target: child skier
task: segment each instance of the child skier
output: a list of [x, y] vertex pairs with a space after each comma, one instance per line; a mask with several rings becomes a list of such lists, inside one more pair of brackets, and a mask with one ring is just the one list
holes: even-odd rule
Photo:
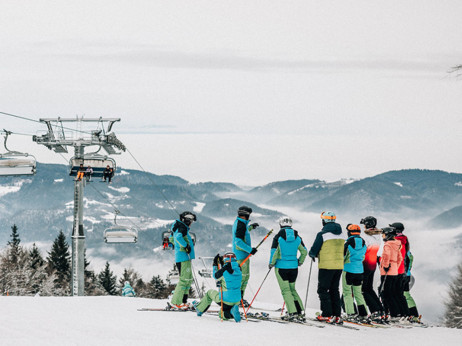
[[362, 237], [364, 240], [367, 247], [363, 264], [364, 271], [363, 275], [362, 294], [371, 314], [371, 319], [377, 322], [381, 322], [385, 315], [383, 305], [374, 289], [373, 280], [374, 282], [374, 276], [377, 266], [378, 251], [382, 243], [381, 229], [376, 228], [377, 220], [374, 216], [368, 216], [360, 220], [360, 224], [364, 224], [364, 230]]
[[[274, 265], [276, 275], [287, 310], [287, 315], [282, 319], [303, 321], [305, 320], [304, 309], [302, 302], [295, 288], [298, 271], [298, 266], [302, 265], [307, 255], [307, 250], [301, 238], [296, 230], [292, 229], [292, 218], [283, 215], [278, 221], [280, 229], [279, 233], [273, 239], [269, 266], [270, 270]], [[297, 258], [298, 250], [301, 257]]]
[[[236, 254], [229, 252], [220, 257], [218, 253], [213, 260], [213, 277], [218, 280], [217, 284], [220, 288], [220, 292], [210, 289], [198, 304], [196, 301], [193, 302], [197, 315], [200, 316], [209, 308], [213, 301], [222, 307], [222, 311], [220, 311], [220, 317], [225, 320], [233, 319], [237, 322], [241, 322], [241, 318], [239, 310], [239, 304], [241, 300], [241, 286], [242, 274], [241, 269], [236, 259]], [[218, 269], [219, 264], [221, 264], [222, 268]]]
[[382, 235], [384, 242], [383, 251], [380, 263], [381, 283], [380, 290], [382, 293], [382, 298], [385, 309], [389, 311], [392, 321], [398, 321], [400, 318], [399, 314], [400, 312], [398, 293], [399, 295], [398, 280], [398, 269], [403, 259], [400, 249], [401, 249], [401, 242], [395, 239], [397, 232], [395, 228], [391, 227], [386, 227], [382, 229]]
[[308, 254], [314, 262], [316, 257], [319, 257], [318, 267], [319, 271], [318, 276], [318, 287], [317, 291], [319, 296], [321, 306], [322, 314], [316, 318], [321, 321], [342, 324], [341, 313], [341, 306], [339, 288], [339, 284], [343, 268], [343, 249], [345, 240], [343, 235], [341, 226], [336, 221], [336, 214], [330, 211], [328, 211], [321, 214], [323, 228], [317, 235], [315, 240]]
[[130, 284], [129, 281], [125, 281], [124, 284], [124, 286], [122, 290], [122, 296], [127, 297], [135, 297], [136, 295], [135, 291], [134, 290]]
[[[361, 288], [362, 284], [364, 268], [363, 267], [363, 262], [367, 248], [365, 242], [360, 236], [360, 232], [361, 230], [359, 225], [349, 224], [347, 226], [348, 238], [344, 246], [344, 267], [342, 277], [343, 299], [344, 297], [345, 310], [347, 315], [345, 319], [346, 320], [354, 322], [369, 322], [367, 310]], [[358, 315], [355, 314], [354, 303], [355, 299], [357, 304]]]
[[173, 235], [175, 258], [176, 265], [180, 276], [179, 281], [176, 286], [171, 301], [172, 306], [178, 309], [186, 310], [190, 308], [189, 304], [187, 302], [189, 292], [193, 278], [192, 275], [191, 260], [195, 258], [194, 244], [189, 233], [190, 227], [189, 227], [193, 222], [197, 220], [196, 215], [188, 211], [186, 211], [181, 214], [179, 219], [174, 222], [171, 228]]

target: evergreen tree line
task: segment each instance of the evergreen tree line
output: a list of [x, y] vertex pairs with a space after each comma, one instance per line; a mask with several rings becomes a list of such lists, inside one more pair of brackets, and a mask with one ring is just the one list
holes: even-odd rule
[[[17, 226], [13, 224], [11, 235], [6, 248], [0, 252], [0, 288], [3, 295], [25, 296], [38, 294], [45, 296], [67, 296], [71, 294], [71, 254], [64, 234], [61, 230], [48, 253], [48, 257], [44, 258], [34, 242], [30, 250], [21, 245]], [[136, 293], [137, 297], [154, 298], [158, 299], [167, 298], [175, 286], [168, 281], [164, 281], [159, 275], [153, 277], [149, 282], [145, 282], [133, 268], [125, 269], [119, 280], [113, 273], [108, 262], [99, 274], [89, 269], [90, 263], [84, 253], [84, 261], [85, 295], [89, 296], [102, 295], [120, 295], [125, 281], [129, 281]]]

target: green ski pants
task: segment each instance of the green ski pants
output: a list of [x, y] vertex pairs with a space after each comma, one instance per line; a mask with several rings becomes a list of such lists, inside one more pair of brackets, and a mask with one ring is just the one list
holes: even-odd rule
[[[366, 305], [365, 300], [362, 293], [362, 284], [356, 285], [348, 285], [346, 278], [347, 272], [343, 271], [342, 276], [343, 297], [345, 306], [345, 310], [347, 314], [355, 314], [354, 303], [355, 299], [361, 316], [361, 310], [364, 311]], [[367, 309], [366, 312], [367, 315]]]
[[[242, 299], [244, 299], [244, 295], [250, 276], [250, 260], [247, 260], [241, 267], [242, 274], [241, 289], [242, 295]], [[237, 262], [240, 266], [243, 261], [244, 260], [238, 260]]]
[[[219, 305], [220, 305], [220, 312], [219, 314], [220, 318], [226, 319], [225, 315], [222, 318], [221, 303], [221, 294], [220, 292], [216, 290], [211, 289], [207, 291], [207, 292], [195, 309], [201, 312], [205, 312], [210, 306], [213, 302], [214, 302]], [[239, 303], [240, 302], [234, 303], [224, 302], [224, 304], [228, 305], [229, 310], [229, 306], [238, 305]]]
[[191, 260], [181, 262], [180, 267], [180, 274], [179, 281], [176, 286], [174, 292], [171, 302], [174, 305], [181, 305], [184, 301], [184, 297], [187, 297], [193, 280], [191, 265]]
[[[295, 288], [295, 281], [298, 273], [298, 269], [282, 269], [282, 272], [280, 273], [280, 269], [275, 267], [275, 271], [278, 283], [280, 287], [281, 291], [288, 313], [296, 313], [304, 311], [303, 304]], [[297, 302], [299, 306], [300, 311], [298, 311], [297, 306]], [[284, 273], [283, 278], [280, 274]]]

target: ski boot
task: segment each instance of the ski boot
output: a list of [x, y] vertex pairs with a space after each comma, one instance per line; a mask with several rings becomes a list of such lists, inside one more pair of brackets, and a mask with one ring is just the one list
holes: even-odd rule
[[181, 304], [173, 304], [171, 305], [169, 304], [171, 308], [171, 310], [177, 310], [186, 311], [191, 310], [191, 305], [188, 303], [183, 303]]
[[249, 306], [249, 304], [247, 300], [243, 299], [242, 298], [242, 302], [239, 303], [239, 306], [246, 308], [250, 307]]
[[202, 316], [203, 312], [197, 309], [198, 304], [199, 306], [199, 301], [198, 303], [195, 299], [192, 303], [192, 306], [194, 310], [195, 310], [198, 317]]
[[345, 321], [355, 323], [361, 323], [360, 320], [359, 316], [355, 314], [347, 314], [349, 315], [345, 315], [343, 319]]
[[296, 314], [295, 318], [295, 322], [302, 323], [306, 322], [306, 318], [304, 313], [300, 313]]
[[408, 320], [409, 320], [410, 323], [414, 323], [419, 324], [423, 323], [421, 321], [421, 315], [417, 317], [415, 316], [409, 316]]
[[231, 309], [230, 312], [234, 319], [236, 323], [239, 323], [241, 320], [241, 316], [239, 311], [239, 307], [238, 305], [234, 305]]
[[295, 320], [297, 315], [298, 314], [292, 313], [286, 313], [285, 315], [281, 317], [282, 320], [291, 322]]
[[328, 323], [332, 323], [332, 321], [333, 317], [325, 317], [321, 315], [318, 315], [316, 318], [318, 321]]
[[383, 313], [378, 311], [374, 312], [370, 315], [370, 320], [375, 323], [379, 323], [381, 324], [385, 323], [384, 318], [385, 317]]
[[339, 325], [343, 324], [343, 319], [341, 318], [342, 317], [337, 316], [333, 317], [331, 324], [332, 323], [333, 324], [341, 324]]

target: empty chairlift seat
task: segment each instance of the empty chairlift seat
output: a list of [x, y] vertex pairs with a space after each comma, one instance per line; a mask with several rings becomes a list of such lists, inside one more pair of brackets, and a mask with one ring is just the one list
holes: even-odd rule
[[0, 176], [9, 176], [30, 175], [34, 175], [36, 172], [36, 161], [34, 157], [30, 156], [7, 156], [0, 153]]
[[127, 227], [116, 225], [109, 228], [104, 231], [104, 241], [107, 243], [136, 243], [138, 239], [138, 231], [134, 228]]

